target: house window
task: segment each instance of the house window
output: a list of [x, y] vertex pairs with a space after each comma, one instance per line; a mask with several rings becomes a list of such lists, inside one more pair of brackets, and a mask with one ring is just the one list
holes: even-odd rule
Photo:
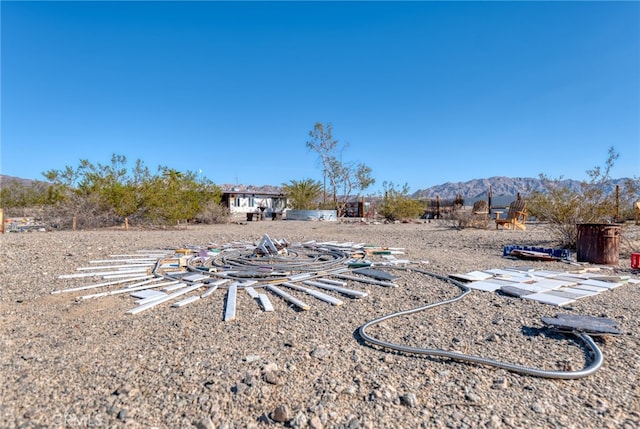
[[249, 200], [249, 207], [254, 207], [255, 205], [255, 199], [252, 197], [250, 197]]
[[238, 197], [237, 196], [234, 200], [234, 206], [236, 207], [240, 207], [240, 198]]

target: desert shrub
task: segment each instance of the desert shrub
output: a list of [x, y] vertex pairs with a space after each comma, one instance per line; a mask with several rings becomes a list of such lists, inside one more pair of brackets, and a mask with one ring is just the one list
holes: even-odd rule
[[488, 225], [488, 218], [476, 215], [475, 215], [472, 210], [465, 210], [460, 207], [457, 207], [450, 211], [445, 218], [449, 225], [457, 229], [476, 228], [486, 229]]
[[[597, 167], [587, 171], [590, 180], [581, 182], [579, 190], [574, 190], [563, 184], [561, 179], [551, 179], [544, 175], [540, 176], [545, 189], [531, 194], [529, 198], [528, 210], [530, 215], [538, 219], [549, 223], [553, 239], [557, 241], [563, 246], [569, 248], [575, 248], [577, 237], [577, 225], [584, 223], [611, 223], [616, 222], [617, 206], [616, 195], [611, 190], [611, 181], [610, 172], [618, 156], [613, 147], [610, 147], [604, 167]], [[636, 190], [630, 182], [622, 191], [624, 201], [630, 201]]]
[[197, 214], [196, 219], [197, 222], [205, 224], [221, 224], [228, 223], [230, 218], [230, 213], [229, 209], [219, 204], [214, 201], [211, 201], [203, 207], [203, 209]]
[[396, 188], [393, 183], [387, 182], [383, 182], [384, 194], [377, 208], [378, 214], [388, 221], [404, 221], [418, 218], [424, 210], [422, 204], [418, 201], [409, 197], [408, 190], [408, 185], [405, 184], [402, 189]]

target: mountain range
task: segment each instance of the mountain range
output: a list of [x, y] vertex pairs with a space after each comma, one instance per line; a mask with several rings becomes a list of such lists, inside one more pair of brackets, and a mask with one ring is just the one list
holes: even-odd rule
[[[486, 199], [490, 188], [494, 197], [508, 196], [510, 197], [515, 196], [519, 193], [524, 196], [535, 191], [540, 191], [544, 192], [545, 188], [541, 179], [537, 178], [513, 178], [496, 176], [491, 178], [475, 179], [464, 182], [449, 182], [416, 191], [411, 196], [415, 198], [425, 199], [439, 197], [443, 199], [452, 199], [459, 195], [463, 196], [466, 201], [473, 201], [479, 199]], [[565, 179], [560, 181], [561, 184], [573, 190], [578, 191], [582, 182], [570, 179]], [[615, 190], [616, 185], [622, 185], [630, 179], [626, 178], [612, 179], [608, 187], [605, 191], [608, 193]]]
[[[453, 199], [460, 194], [468, 203], [480, 199], [486, 199], [490, 188], [494, 197], [514, 197], [519, 193], [524, 196], [536, 191], [544, 191], [543, 181], [538, 178], [515, 178], [497, 176], [489, 178], [475, 179], [464, 182], [449, 182], [416, 191], [411, 196], [418, 199], [427, 199], [439, 197], [443, 199]], [[225, 184], [220, 186], [225, 190], [229, 191], [234, 188], [240, 188], [245, 192], [277, 192], [281, 189], [277, 186], [250, 186]], [[19, 182], [26, 186], [35, 181], [11, 176], [0, 175], [0, 186], [5, 185], [13, 181]], [[582, 182], [570, 179], [561, 180], [561, 184], [577, 192]], [[623, 185], [626, 181], [635, 179], [623, 178], [610, 180], [607, 192], [614, 192], [616, 185]]]

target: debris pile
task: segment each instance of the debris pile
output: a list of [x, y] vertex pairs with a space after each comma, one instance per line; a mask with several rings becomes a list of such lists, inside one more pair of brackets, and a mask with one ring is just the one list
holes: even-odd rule
[[471, 289], [486, 291], [499, 291], [507, 295], [514, 296], [553, 305], [562, 306], [572, 303], [579, 299], [595, 295], [626, 284], [640, 284], [640, 280], [634, 279], [626, 275], [619, 276], [584, 270], [580, 272], [573, 272], [549, 270], [540, 270], [524, 266], [526, 267], [511, 267], [503, 269], [492, 269], [451, 275], [450, 277], [468, 282], [464, 285]]
[[[242, 289], [266, 312], [275, 311], [270, 296], [275, 296], [292, 306], [306, 311], [312, 307], [302, 299], [306, 296], [334, 305], [343, 305], [343, 297], [358, 299], [368, 296], [367, 290], [347, 288], [349, 282], [387, 287], [398, 286], [392, 281], [399, 277], [371, 268], [376, 265], [395, 265], [409, 263], [394, 256], [403, 253], [402, 249], [368, 245], [361, 243], [318, 242], [290, 243], [285, 239], [275, 240], [265, 234], [258, 243], [242, 241], [220, 245], [212, 244], [203, 247], [191, 246], [170, 250], [142, 250], [135, 254], [111, 255], [109, 259], [90, 261], [91, 266], [78, 268], [78, 273], [62, 275], [61, 279], [101, 278], [100, 282], [52, 291], [52, 293], [74, 292], [101, 289], [101, 292], [80, 296], [79, 301], [120, 294], [128, 294], [136, 299], [136, 306], [127, 311], [128, 314], [137, 314], [161, 304], [171, 302], [171, 306], [179, 308], [210, 296], [218, 289], [226, 290], [225, 321], [235, 320], [237, 296]], [[382, 261], [371, 263], [371, 257], [380, 257]]]

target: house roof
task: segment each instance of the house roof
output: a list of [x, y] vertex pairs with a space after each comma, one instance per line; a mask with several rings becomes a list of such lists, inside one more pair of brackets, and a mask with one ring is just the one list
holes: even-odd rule
[[270, 195], [279, 196], [283, 195], [283, 191], [280, 187], [268, 185], [258, 186], [250, 185], [228, 184], [223, 184], [219, 186], [224, 194], [236, 194], [240, 193], [245, 194], [249, 194]]

